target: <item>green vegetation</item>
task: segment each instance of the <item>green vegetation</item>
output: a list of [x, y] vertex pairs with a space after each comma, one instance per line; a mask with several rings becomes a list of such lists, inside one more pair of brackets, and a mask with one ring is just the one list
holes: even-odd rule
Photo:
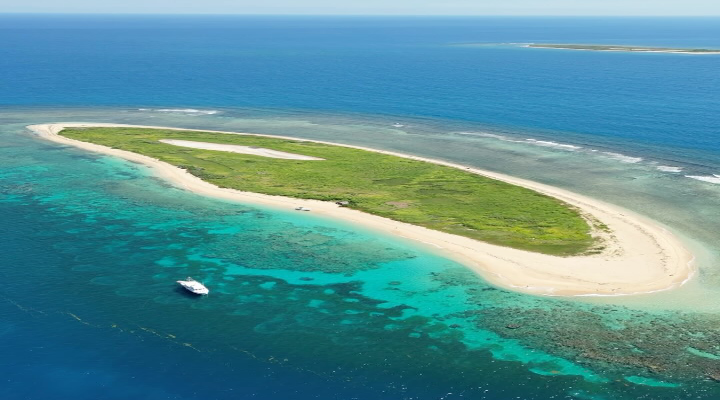
[[648, 52], [686, 53], [720, 53], [720, 49], [687, 48], [675, 48], [655, 47], [637, 46], [615, 45], [595, 45], [573, 44], [530, 44], [526, 47], [537, 48], [570, 49], [577, 50], [608, 51]]
[[[593, 243], [589, 226], [579, 213], [563, 202], [530, 190], [449, 167], [356, 149], [310, 142], [245, 135], [220, 134], [206, 132], [132, 128], [76, 128], [64, 130], [61, 134], [67, 137], [143, 154], [183, 168], [195, 175], [218, 186], [265, 194], [332, 201], [350, 201], [349, 207], [369, 213], [495, 244], [549, 254], [568, 255], [586, 252]], [[175, 139], [259, 147], [322, 158], [324, 161], [305, 161], [278, 159], [234, 153], [186, 148], [160, 143], [160, 139]]]

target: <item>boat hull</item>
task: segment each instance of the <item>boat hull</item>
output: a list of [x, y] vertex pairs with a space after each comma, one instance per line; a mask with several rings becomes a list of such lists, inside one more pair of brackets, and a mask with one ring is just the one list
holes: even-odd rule
[[185, 289], [190, 292], [197, 295], [205, 295], [209, 294], [209, 290], [203, 285], [198, 282], [194, 281], [177, 281], [178, 284]]

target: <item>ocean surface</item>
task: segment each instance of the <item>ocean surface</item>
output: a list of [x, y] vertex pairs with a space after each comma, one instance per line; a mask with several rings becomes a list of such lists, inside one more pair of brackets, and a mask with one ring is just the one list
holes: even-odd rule
[[[720, 257], [720, 56], [702, 55], [618, 53], [523, 48], [510, 43], [545, 42], [720, 48], [720, 18], [474, 18], [0, 15], [0, 298], [0, 391], [6, 399], [720, 399]], [[622, 206], [666, 225], [697, 254], [698, 276], [677, 290], [621, 298], [591, 297], [568, 299], [529, 296], [497, 288], [426, 246], [303, 213], [216, 200], [188, 193], [156, 178], [147, 167], [46, 142], [23, 128], [29, 124], [55, 121], [132, 123], [276, 134], [362, 145], [448, 160], [551, 184]], [[212, 290], [209, 297], [192, 298], [176, 288], [175, 281], [189, 275], [204, 281]]]

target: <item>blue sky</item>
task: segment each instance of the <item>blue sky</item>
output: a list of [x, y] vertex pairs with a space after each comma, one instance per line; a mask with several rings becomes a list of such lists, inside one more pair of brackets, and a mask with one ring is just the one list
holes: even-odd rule
[[352, 14], [411, 15], [679, 15], [720, 15], [720, 0], [72, 0], [71, 0], [0, 0], [0, 12], [99, 13], [181, 13], [185, 14], [202, 13], [271, 14]]

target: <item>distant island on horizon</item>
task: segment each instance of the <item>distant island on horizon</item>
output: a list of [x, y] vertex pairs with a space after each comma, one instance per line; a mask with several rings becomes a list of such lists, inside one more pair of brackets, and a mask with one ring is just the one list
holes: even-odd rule
[[496, 46], [507, 46], [529, 48], [592, 51], [621, 52], [667, 53], [676, 54], [720, 54], [720, 49], [698, 48], [682, 48], [660, 47], [629, 45], [614, 45], [592, 44], [567, 44], [545, 43], [529, 43], [462, 43], [452, 44], [455, 46], [471, 47]]
[[602, 45], [580, 44], [546, 44], [531, 43], [522, 45], [523, 47], [534, 48], [560, 49], [571, 50], [604, 51], [635, 52], [673, 53], [684, 54], [720, 54], [720, 49], [690, 48], [679, 48], [657, 47], [618, 45]]

